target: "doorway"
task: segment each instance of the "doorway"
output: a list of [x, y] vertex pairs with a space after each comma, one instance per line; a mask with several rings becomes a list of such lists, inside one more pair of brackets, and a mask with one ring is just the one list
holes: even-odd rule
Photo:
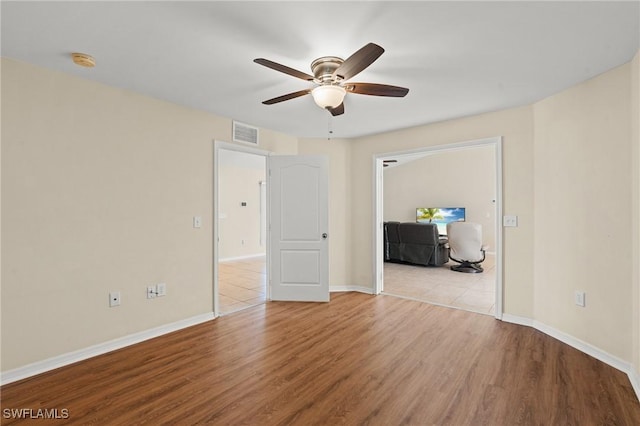
[[215, 141], [214, 157], [214, 220], [213, 231], [214, 239], [213, 262], [213, 303], [215, 316], [224, 315], [265, 302], [268, 298], [268, 275], [266, 226], [267, 222], [266, 176], [268, 152], [250, 147]]
[[[501, 225], [502, 209], [502, 182], [501, 137], [424, 148], [416, 150], [379, 154], [374, 157], [375, 181], [375, 271], [375, 291], [377, 295], [385, 290], [385, 272], [388, 272], [389, 288], [397, 290], [401, 296], [412, 298], [411, 294], [424, 294], [424, 300], [439, 304], [491, 314], [500, 319], [502, 315], [502, 229]], [[447, 157], [456, 156], [460, 159], [475, 152], [479, 160], [484, 157], [486, 162], [492, 162], [490, 173], [486, 173], [490, 181], [484, 191], [484, 200], [463, 199], [465, 192], [474, 190], [478, 185], [464, 172], [465, 180], [458, 190], [460, 202], [455, 202], [456, 197], [441, 193], [422, 199], [430, 201], [415, 200], [415, 202], [452, 204], [467, 203], [468, 221], [483, 222], [483, 227], [487, 232], [485, 244], [488, 240], [493, 248], [488, 248], [487, 265], [488, 269], [486, 274], [461, 274], [457, 275], [446, 266], [436, 268], [384, 263], [383, 238], [383, 223], [385, 219], [384, 200], [384, 164], [410, 169], [411, 163], [416, 170], [423, 169], [426, 162], [431, 162], [431, 168], [437, 165], [436, 161], [439, 155], [445, 164]], [[487, 298], [487, 294], [495, 300], [489, 302], [490, 309], [483, 311], [474, 309], [465, 303], [475, 296]], [[408, 217], [415, 214], [405, 207], [406, 212], [392, 211], [393, 218], [385, 217], [389, 220], [415, 221], [415, 217]], [[446, 170], [439, 173], [442, 180], [462, 179], [454, 174], [447, 174]], [[418, 188], [408, 192], [412, 194], [423, 192]], [[455, 285], [446, 286], [444, 281], [449, 280]], [[412, 209], [419, 207], [437, 207], [429, 205], [422, 206], [414, 205]], [[462, 275], [478, 275], [475, 277], [466, 277]], [[485, 300], [478, 304], [488, 304]], [[416, 281], [412, 287], [411, 279]], [[429, 295], [433, 298], [438, 300], [429, 300]], [[438, 185], [437, 180], [431, 185]], [[394, 175], [389, 173], [390, 179]]]

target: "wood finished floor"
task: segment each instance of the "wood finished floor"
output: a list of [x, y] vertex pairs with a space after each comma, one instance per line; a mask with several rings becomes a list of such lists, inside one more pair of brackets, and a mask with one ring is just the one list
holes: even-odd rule
[[485, 314], [494, 315], [495, 307], [496, 268], [494, 255], [488, 254], [482, 265], [485, 272], [477, 274], [462, 273], [453, 271], [449, 267], [457, 263], [450, 261], [439, 267], [415, 265], [388, 262], [384, 262], [384, 293], [397, 296], [410, 298], [426, 302]]
[[[497, 321], [493, 317], [387, 296], [373, 296], [356, 293], [333, 293], [331, 303], [302, 303], [270, 302], [82, 362], [1, 387], [2, 408], [68, 409], [69, 419], [58, 423], [109, 425], [160, 424], [277, 425], [640, 425], [640, 405], [625, 374], [533, 329]], [[2, 424], [20, 423], [3, 417]], [[33, 424], [48, 424], [40, 419]]]

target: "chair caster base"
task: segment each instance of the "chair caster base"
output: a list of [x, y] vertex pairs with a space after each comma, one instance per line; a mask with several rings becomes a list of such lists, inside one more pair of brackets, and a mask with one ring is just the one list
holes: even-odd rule
[[467, 263], [463, 263], [463, 264], [451, 266], [450, 269], [457, 272], [468, 273], [482, 273], [483, 269], [480, 265], [476, 264]]

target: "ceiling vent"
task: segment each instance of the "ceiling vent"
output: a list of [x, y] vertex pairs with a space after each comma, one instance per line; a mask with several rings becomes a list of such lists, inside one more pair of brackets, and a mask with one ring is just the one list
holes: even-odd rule
[[237, 121], [233, 121], [233, 141], [237, 142], [241, 142], [248, 143], [254, 145], [258, 145], [259, 128], [245, 124]]

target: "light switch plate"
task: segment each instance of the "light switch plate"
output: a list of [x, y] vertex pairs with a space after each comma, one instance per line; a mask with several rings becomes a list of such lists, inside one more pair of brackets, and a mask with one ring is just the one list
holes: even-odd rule
[[514, 215], [505, 215], [503, 218], [503, 226], [506, 227], [517, 227], [518, 225], [518, 217]]

